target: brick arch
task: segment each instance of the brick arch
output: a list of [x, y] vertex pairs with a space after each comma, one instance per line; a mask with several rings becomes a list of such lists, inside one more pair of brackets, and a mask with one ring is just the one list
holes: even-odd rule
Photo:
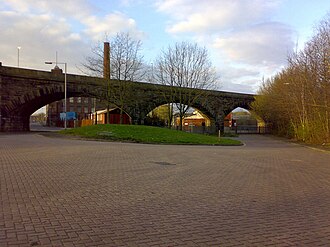
[[[16, 127], [22, 128], [18, 130], [29, 131], [30, 127], [29, 123], [31, 114], [32, 114], [39, 109], [44, 106], [56, 101], [63, 100], [64, 98], [63, 86], [58, 85], [56, 86], [50, 86], [42, 88], [35, 88], [17, 97], [8, 103], [5, 112], [2, 112], [2, 117], [5, 118], [8, 116], [12, 116], [10, 118], [16, 122], [21, 122], [22, 127], [18, 126]], [[74, 97], [86, 96], [86, 91], [79, 91], [71, 90], [71, 92], [67, 94], [67, 98]], [[99, 95], [95, 95], [96, 98]]]
[[[208, 110], [203, 106], [197, 103], [195, 105], [194, 103], [191, 107], [199, 111], [204, 115], [209, 118], [210, 121], [213, 122], [214, 122], [214, 118]], [[156, 108], [169, 103], [176, 103], [174, 102], [168, 102], [170, 101], [163, 99], [165, 100], [161, 100], [157, 101], [158, 103], [150, 105], [150, 107], [153, 107], [150, 111], [146, 110], [146, 113], [142, 114], [146, 117], [150, 112]]]
[[[1, 66], [0, 64], [0, 95], [1, 131], [29, 131], [29, 117], [33, 112], [41, 107], [50, 103], [64, 98], [64, 74], [35, 70]], [[142, 123], [147, 114], [157, 106], [167, 103], [163, 95], [170, 94], [171, 87], [147, 83], [111, 80], [110, 83], [114, 88], [119, 87], [119, 83], [127, 83], [133, 92], [129, 97], [128, 103], [125, 105], [124, 110], [132, 119], [133, 123]], [[204, 92], [202, 96], [198, 99], [192, 107], [199, 109], [204, 114], [213, 119], [214, 123], [220, 126], [223, 121], [225, 113], [231, 108], [239, 106], [247, 105], [254, 100], [254, 95], [215, 91], [199, 90]], [[67, 97], [75, 97], [79, 96], [86, 97], [104, 98], [106, 81], [102, 78], [68, 74], [67, 77]], [[197, 92], [186, 87], [185, 91], [193, 94]], [[118, 105], [118, 101], [113, 103]]]
[[239, 107], [240, 107], [247, 110], [251, 110], [251, 107], [247, 105], [243, 105], [237, 104], [239, 105], [234, 105], [234, 106], [229, 108], [224, 111], [224, 115], [226, 116], [234, 110]]

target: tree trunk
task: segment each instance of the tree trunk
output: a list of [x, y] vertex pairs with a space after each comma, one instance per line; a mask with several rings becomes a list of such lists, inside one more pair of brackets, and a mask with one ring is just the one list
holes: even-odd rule
[[94, 104], [95, 118], [95, 125], [97, 125], [97, 111], [96, 108], [97, 110], [96, 105], [96, 98], [94, 98]]
[[180, 113], [180, 119], [179, 124], [180, 124], [179, 128], [182, 132], [183, 128], [183, 117]]
[[106, 112], [107, 115], [106, 120], [106, 124], [110, 124], [110, 111], [109, 104], [107, 104], [107, 114]]
[[120, 110], [120, 124], [123, 124], [123, 108], [121, 105]]
[[173, 106], [172, 104], [174, 103], [168, 103], [168, 127], [170, 130], [172, 126], [173, 114]]

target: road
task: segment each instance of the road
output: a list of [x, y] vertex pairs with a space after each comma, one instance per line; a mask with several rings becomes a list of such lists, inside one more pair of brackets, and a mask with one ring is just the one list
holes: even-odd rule
[[65, 128], [50, 126], [52, 127], [41, 125], [43, 124], [37, 123], [30, 123], [30, 130], [33, 132], [51, 132], [58, 131], [63, 129]]
[[48, 137], [35, 132], [28, 134], [0, 134], [0, 246], [330, 246], [330, 153], [311, 149], [265, 136], [240, 136], [246, 145], [239, 147], [156, 145], [88, 141]]

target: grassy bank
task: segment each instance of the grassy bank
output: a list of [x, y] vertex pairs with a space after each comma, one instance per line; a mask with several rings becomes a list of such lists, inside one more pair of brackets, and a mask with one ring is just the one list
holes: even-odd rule
[[93, 125], [84, 127], [64, 130], [60, 131], [60, 134], [77, 136], [85, 138], [98, 139], [102, 139], [116, 141], [126, 141], [143, 143], [178, 144], [188, 144], [211, 145], [241, 145], [241, 141], [222, 138], [219, 141], [218, 137], [199, 134], [194, 134], [181, 131], [171, 130], [164, 128], [155, 127], [139, 125]]

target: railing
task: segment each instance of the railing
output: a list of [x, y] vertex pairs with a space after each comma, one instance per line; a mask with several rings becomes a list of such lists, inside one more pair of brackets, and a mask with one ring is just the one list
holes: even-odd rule
[[[246, 125], [248, 126], [227, 127], [225, 127], [224, 131], [225, 133], [242, 134], [271, 134], [273, 130], [269, 127], [254, 126], [250, 126]], [[213, 134], [217, 133], [217, 129], [216, 126], [183, 126], [181, 130], [192, 133], [207, 134]], [[178, 125], [177, 127], [172, 127], [172, 129], [179, 129]]]
[[271, 134], [272, 130], [270, 127], [266, 126], [263, 127], [259, 126], [235, 126], [237, 127], [233, 127], [229, 128], [229, 132], [239, 134]]
[[216, 126], [183, 126], [183, 131], [190, 132], [190, 133], [207, 134], [212, 134], [216, 133], [217, 129], [216, 131]]

